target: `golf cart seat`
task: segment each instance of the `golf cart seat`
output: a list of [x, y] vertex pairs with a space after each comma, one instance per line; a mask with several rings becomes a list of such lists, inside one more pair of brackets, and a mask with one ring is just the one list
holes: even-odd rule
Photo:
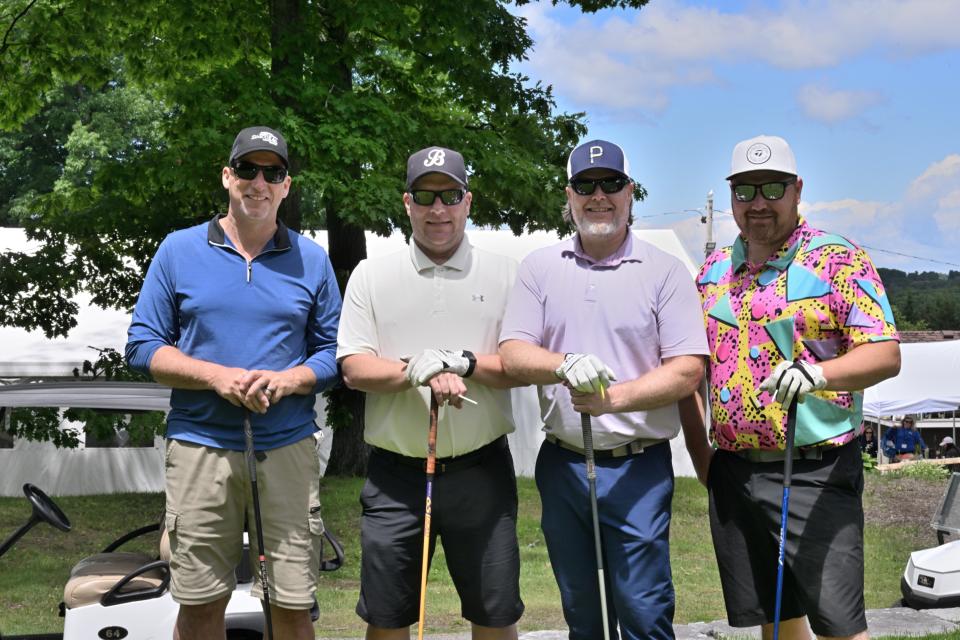
[[135, 538], [162, 529], [159, 523], [138, 529], [123, 536], [106, 547], [103, 552], [85, 558], [74, 566], [64, 590], [64, 606], [68, 609], [96, 603], [106, 606], [157, 597], [167, 589], [170, 580], [169, 559], [169, 546], [165, 529], [161, 532], [160, 558], [137, 552], [116, 551], [120, 546]]

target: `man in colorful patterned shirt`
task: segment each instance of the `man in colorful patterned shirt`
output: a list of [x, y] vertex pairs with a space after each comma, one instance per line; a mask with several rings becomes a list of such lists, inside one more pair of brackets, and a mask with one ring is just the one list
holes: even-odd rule
[[730, 176], [732, 212], [741, 233], [734, 244], [710, 255], [697, 278], [711, 352], [709, 367], [711, 435], [717, 449], [710, 463], [709, 484], [711, 526], [730, 625], [738, 627], [762, 625], [765, 639], [773, 632], [787, 406], [796, 398], [798, 403], [792, 489], [790, 497], [780, 638], [808, 638], [807, 624], [820, 637], [867, 639], [863, 594], [863, 557], [862, 462], [856, 441], [862, 418], [862, 389], [897, 374], [900, 364], [899, 339], [884, 288], [867, 254], [844, 238], [810, 227], [797, 211], [803, 186], [792, 150], [782, 137], [761, 136], [739, 143], [734, 149]]

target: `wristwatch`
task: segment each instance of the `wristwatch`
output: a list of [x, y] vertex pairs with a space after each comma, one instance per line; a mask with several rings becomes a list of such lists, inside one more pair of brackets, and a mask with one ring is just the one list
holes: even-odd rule
[[462, 353], [463, 357], [467, 358], [468, 362], [468, 367], [466, 371], [462, 377], [467, 378], [471, 376], [474, 372], [476, 367], [477, 361], [475, 354], [471, 351], [467, 350], [463, 350]]

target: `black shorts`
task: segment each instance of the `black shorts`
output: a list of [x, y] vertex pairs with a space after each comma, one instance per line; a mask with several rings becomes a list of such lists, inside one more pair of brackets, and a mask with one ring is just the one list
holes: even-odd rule
[[[823, 460], [794, 460], [789, 503], [781, 620], [808, 616], [812, 631], [821, 636], [848, 636], [867, 630], [864, 602], [863, 510], [862, 506], [863, 470], [859, 446], [854, 442], [823, 453]], [[736, 628], [772, 623], [774, 618], [782, 500], [783, 462], [750, 463], [732, 452], [717, 451], [710, 466], [708, 482], [711, 528], [729, 623]]]
[[[432, 490], [430, 558], [439, 535], [451, 576], [461, 600], [461, 615], [473, 624], [490, 627], [506, 627], [518, 621], [524, 609], [519, 592], [519, 554], [516, 530], [517, 514], [517, 485], [511, 454], [504, 438], [485, 448], [478, 463], [436, 474]], [[361, 493], [361, 590], [356, 612], [367, 623], [383, 628], [405, 628], [418, 620], [426, 485], [424, 470], [398, 463], [393, 455], [374, 450], [370, 458], [367, 480]]]

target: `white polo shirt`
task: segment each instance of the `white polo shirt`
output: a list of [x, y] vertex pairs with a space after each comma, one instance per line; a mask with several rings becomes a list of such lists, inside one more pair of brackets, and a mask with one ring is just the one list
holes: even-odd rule
[[[518, 266], [513, 259], [472, 247], [465, 236], [454, 255], [442, 265], [434, 264], [411, 239], [408, 249], [361, 261], [352, 274], [346, 288], [338, 335], [337, 361], [353, 354], [368, 354], [394, 360], [414, 355], [427, 348], [469, 350], [477, 354], [497, 353], [501, 321]], [[479, 405], [463, 403], [463, 408], [441, 407], [437, 438], [437, 456], [441, 458], [466, 454], [514, 430], [509, 390], [492, 389], [466, 378], [467, 395]], [[367, 393], [365, 412], [365, 441], [371, 445], [408, 456], [425, 457], [429, 418], [429, 386], [395, 393]]]

